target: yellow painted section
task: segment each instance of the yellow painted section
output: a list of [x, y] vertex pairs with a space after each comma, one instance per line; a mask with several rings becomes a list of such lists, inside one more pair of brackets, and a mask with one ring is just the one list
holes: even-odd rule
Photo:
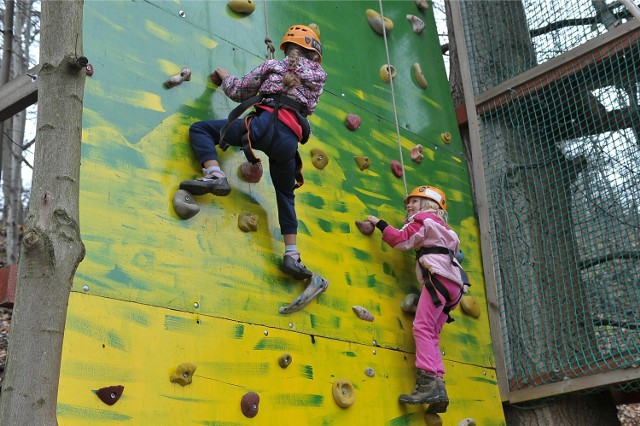
[[[424, 425], [422, 407], [406, 407], [397, 403], [397, 394], [409, 392], [414, 378], [413, 357], [402, 352], [319, 337], [311, 337], [293, 328], [278, 329], [132, 303], [73, 293], [70, 302], [73, 307], [68, 317], [63, 356], [65, 360], [61, 373], [65, 384], [60, 390], [58, 412], [62, 426], [77, 426], [118, 424], [145, 425], [359, 425]], [[502, 410], [493, 370], [447, 361], [446, 368], [451, 372], [447, 384], [450, 394], [455, 395], [447, 412], [442, 417], [445, 425], [455, 425], [471, 413], [479, 425], [493, 425]], [[332, 384], [339, 378], [347, 378], [355, 388], [356, 400], [350, 408], [340, 408], [332, 397]], [[183, 387], [168, 380], [181, 363], [195, 363], [196, 370], [191, 384]], [[240, 400], [248, 392], [256, 392], [260, 397], [257, 416], [249, 420], [241, 413]], [[124, 391], [116, 404], [107, 407], [95, 393], [101, 387], [124, 385]], [[292, 363], [285, 369], [279, 367], [278, 360], [283, 353], [291, 354]], [[365, 375], [366, 368], [374, 369], [374, 377]]]
[[[410, 188], [429, 182], [447, 193], [451, 226], [461, 235], [464, 264], [473, 284], [470, 294], [480, 302], [481, 316], [476, 320], [458, 310], [441, 335], [451, 407], [442, 419], [453, 426], [462, 418], [474, 417], [480, 425], [505, 425], [498, 394], [484, 288], [479, 238], [468, 175], [433, 21], [420, 37], [400, 24], [416, 9], [412, 0], [385, 2], [385, 14], [397, 22], [390, 40], [392, 62], [401, 74], [394, 80], [400, 127], [395, 126], [390, 88], [379, 80], [378, 70], [385, 57], [382, 39], [368, 26], [364, 13], [378, 2], [269, 2], [270, 32], [297, 22], [315, 22], [321, 26], [325, 49], [323, 64], [329, 75], [318, 109], [310, 118], [314, 131], [309, 143], [300, 147], [306, 184], [296, 192], [299, 223], [298, 247], [307, 266], [329, 280], [329, 289], [303, 310], [284, 316], [277, 309], [291, 302], [306, 284], [283, 275], [277, 268], [284, 249], [277, 222], [275, 199], [264, 154], [265, 175], [256, 185], [241, 181], [236, 171], [246, 158], [233, 147], [219, 156], [233, 190], [227, 197], [198, 196], [201, 212], [187, 221], [177, 217], [171, 202], [180, 182], [202, 175], [188, 144], [188, 126], [201, 119], [222, 118], [236, 105], [209, 81], [209, 73], [219, 65], [238, 75], [256, 66], [264, 56], [264, 2], [257, 2], [255, 13], [243, 17], [229, 11], [224, 1], [85, 1], [85, 51], [96, 72], [86, 80], [80, 191], [80, 226], [86, 253], [73, 282], [63, 352], [58, 411], [59, 425], [195, 425], [285, 424], [334, 425], [423, 424], [424, 407], [403, 407], [397, 403], [398, 394], [412, 391], [415, 380], [412, 316], [399, 310], [406, 293], [417, 291], [413, 254], [396, 251], [381, 242], [379, 233], [364, 237], [353, 223], [373, 213], [400, 227], [405, 180], [392, 175], [389, 162], [403, 152], [406, 184]], [[340, 409], [331, 398], [331, 384], [339, 377], [349, 378], [356, 389], [357, 401], [352, 408]], [[434, 64], [426, 92], [402, 75], [404, 60], [407, 70], [417, 61]], [[186, 361], [198, 365], [193, 383], [184, 388], [169, 381], [173, 368]], [[240, 413], [240, 397], [250, 390], [261, 396], [259, 416], [249, 420]], [[94, 394], [98, 388], [124, 385], [123, 398], [109, 407]], [[192, 69], [192, 79], [168, 90], [162, 84], [185, 65]], [[236, 223], [242, 212], [258, 215], [258, 231], [244, 234]], [[311, 166], [310, 149], [323, 148], [330, 160], [323, 171]], [[362, 125], [353, 133], [343, 123], [349, 113], [361, 115]], [[374, 322], [361, 321], [351, 309], [358, 304], [374, 314]], [[425, 158], [420, 164], [410, 161], [409, 149], [423, 144]], [[284, 350], [293, 356], [293, 364], [284, 371], [276, 363]], [[370, 157], [371, 167], [361, 172], [353, 159], [357, 154]], [[454, 138], [445, 146], [438, 136], [448, 130]], [[368, 366], [377, 373], [372, 379], [363, 373]], [[423, 18], [433, 20], [430, 10]]]

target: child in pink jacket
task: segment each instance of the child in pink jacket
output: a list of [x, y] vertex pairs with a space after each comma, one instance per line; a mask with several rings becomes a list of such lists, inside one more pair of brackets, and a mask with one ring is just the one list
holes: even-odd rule
[[445, 412], [449, 402], [443, 378], [445, 372], [441, 353], [439, 347], [439, 335], [445, 323], [450, 321], [449, 312], [457, 307], [461, 299], [464, 285], [469, 283], [455, 256], [459, 251], [459, 236], [447, 225], [446, 196], [440, 189], [426, 185], [415, 188], [405, 199], [407, 211], [406, 223], [401, 229], [397, 229], [374, 216], [368, 216], [368, 221], [375, 225], [382, 233], [382, 240], [394, 248], [401, 250], [416, 250], [416, 275], [422, 286], [413, 326], [413, 334], [415, 339], [417, 376], [416, 386], [412, 393], [400, 395], [399, 401], [404, 404], [430, 404], [426, 412], [435, 413]]

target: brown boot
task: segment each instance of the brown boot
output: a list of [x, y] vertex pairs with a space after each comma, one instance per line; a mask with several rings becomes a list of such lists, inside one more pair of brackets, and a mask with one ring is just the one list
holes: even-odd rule
[[442, 413], [446, 412], [449, 402], [445, 387], [445, 383], [444, 378], [436, 377], [436, 381], [439, 394], [438, 400], [431, 403], [426, 411], [428, 413]]
[[405, 404], [430, 404], [440, 401], [440, 394], [435, 376], [431, 376], [425, 370], [418, 369], [417, 374], [416, 385], [411, 395], [405, 394], [400, 395], [399, 402]]

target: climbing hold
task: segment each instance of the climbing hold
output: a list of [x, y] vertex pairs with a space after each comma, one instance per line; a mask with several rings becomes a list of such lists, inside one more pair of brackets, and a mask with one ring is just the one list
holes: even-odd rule
[[247, 232], [253, 232], [257, 231], [258, 227], [258, 216], [255, 214], [245, 213], [241, 213], [238, 217], [238, 226], [242, 231]]
[[438, 414], [434, 413], [429, 413], [428, 410], [425, 414], [425, 421], [427, 426], [443, 426], [443, 421], [441, 417]]
[[278, 362], [279, 366], [284, 369], [285, 368], [286, 368], [291, 364], [292, 360], [291, 354], [285, 353], [279, 357]]
[[412, 160], [417, 163], [420, 163], [424, 157], [422, 153], [423, 149], [423, 147], [420, 143], [413, 148], [411, 149], [410, 154]]
[[165, 87], [169, 89], [176, 86], [180, 85], [184, 81], [190, 81], [192, 72], [190, 68], [186, 67], [181, 69], [180, 73], [173, 76], [164, 83]]
[[415, 0], [416, 5], [418, 9], [422, 12], [428, 9], [428, 5], [427, 0]]
[[192, 194], [185, 190], [179, 189], [174, 195], [173, 199], [173, 203], [174, 209], [179, 216], [183, 219], [188, 219], [196, 215], [200, 211], [200, 207], [193, 198]]
[[354, 131], [360, 126], [361, 122], [361, 117], [356, 114], [348, 114], [346, 118], [346, 120], [345, 124], [348, 129]]
[[248, 418], [254, 418], [258, 413], [260, 399], [258, 394], [254, 392], [249, 392], [242, 396], [241, 403], [241, 410], [244, 416]]
[[385, 32], [388, 33], [393, 29], [393, 22], [385, 16], [383, 20], [381, 15], [376, 11], [371, 9], [367, 9], [366, 12], [367, 19], [369, 23], [373, 30], [377, 32], [379, 35], [383, 35]]
[[183, 386], [189, 385], [192, 381], [192, 377], [197, 367], [191, 363], [183, 363], [178, 365], [176, 369], [172, 375], [171, 374], [170, 381], [173, 383], [177, 383]]
[[480, 306], [477, 300], [473, 296], [463, 295], [461, 300], [460, 305], [463, 311], [474, 318], [479, 318], [480, 314]]
[[365, 235], [370, 235], [374, 232], [375, 228], [375, 226], [370, 222], [368, 220], [364, 221], [360, 221], [356, 220], [355, 223], [359, 230]]
[[93, 68], [92, 64], [87, 64], [85, 68], [86, 70], [86, 75], [90, 77], [93, 76], [94, 72], [94, 68]]
[[401, 310], [404, 312], [411, 313], [415, 313], [417, 308], [418, 301], [420, 296], [414, 293], [411, 293], [406, 295], [401, 304]]
[[311, 23], [307, 26], [310, 28], [315, 32], [318, 37], [322, 36], [321, 35], [320, 29], [318, 25], [314, 23]]
[[447, 131], [448, 132], [442, 132], [440, 136], [442, 141], [447, 144], [452, 140], [452, 137], [451, 133]]
[[416, 79], [417, 84], [423, 89], [425, 89], [429, 86], [422, 72], [421, 67], [419, 63], [414, 63], [413, 66], [414, 75]]
[[108, 405], [114, 405], [120, 398], [124, 390], [124, 386], [120, 385], [104, 387], [96, 391], [96, 395], [100, 398], [101, 401]]
[[366, 321], [373, 322], [374, 320], [374, 316], [365, 308], [361, 306], [355, 305], [352, 308], [359, 318]]
[[317, 148], [313, 148], [310, 152], [312, 157], [312, 162], [315, 167], [319, 169], [323, 169], [328, 163], [329, 159], [326, 153], [326, 152], [321, 149]]
[[243, 180], [250, 183], [258, 183], [263, 175], [263, 167], [261, 161], [253, 164], [245, 160], [239, 167], [238, 171]]
[[365, 369], [365, 375], [369, 377], [374, 377], [375, 375], [375, 371], [370, 367], [369, 367]]
[[222, 81], [223, 81], [219, 74], [214, 69], [214, 71], [210, 73], [210, 78], [213, 83], [217, 86], [218, 86], [222, 85]]
[[332, 392], [334, 399], [338, 406], [343, 408], [347, 408], [354, 404], [355, 400], [355, 392], [353, 387], [350, 381], [345, 378], [340, 378], [335, 381], [332, 386]]
[[416, 16], [411, 14], [407, 14], [406, 17], [408, 19], [412, 26], [413, 30], [416, 34], [418, 34], [422, 33], [425, 27], [425, 23], [420, 18]]
[[310, 279], [305, 290], [292, 301], [288, 306], [280, 307], [279, 309], [279, 313], [284, 314], [295, 312], [305, 307], [320, 294], [328, 288], [329, 282], [318, 274], [314, 273]]
[[464, 255], [463, 251], [459, 249], [456, 255], [457, 256], [455, 256], [459, 263], [462, 263], [464, 259]]
[[360, 156], [355, 156], [354, 159], [361, 171], [362, 170], [369, 168], [371, 164], [370, 160], [368, 157]]
[[388, 83], [397, 76], [397, 71], [393, 65], [383, 64], [385, 65], [382, 65], [379, 71], [380, 76], [383, 82]]
[[458, 426], [476, 426], [477, 424], [475, 420], [476, 419], [470, 418], [464, 418], [466, 419], [462, 419], [458, 424]]
[[255, 3], [251, 0], [231, 0], [226, 4], [232, 11], [243, 14], [248, 15], [255, 11]]
[[396, 160], [392, 160], [390, 165], [393, 172], [397, 177], [402, 177], [404, 172], [403, 169], [402, 165]]

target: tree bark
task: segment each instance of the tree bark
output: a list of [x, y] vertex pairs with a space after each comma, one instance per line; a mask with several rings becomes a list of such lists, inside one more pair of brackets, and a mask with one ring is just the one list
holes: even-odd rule
[[39, 94], [35, 160], [30, 207], [21, 253], [6, 372], [0, 402], [0, 424], [51, 426], [56, 425], [56, 409], [62, 345], [70, 287], [77, 267], [84, 255], [84, 248], [80, 236], [78, 220], [78, 207], [80, 156], [84, 83], [84, 71], [73, 65], [82, 50], [82, 18], [83, 2], [79, 0], [42, 1], [42, 17], [40, 55]]
[[593, 394], [580, 394], [572, 395], [530, 408], [526, 408], [507, 405], [504, 406], [506, 424], [510, 426], [536, 426], [551, 425], [556, 426], [587, 425], [610, 426], [620, 426], [615, 403], [609, 391], [599, 393]]

